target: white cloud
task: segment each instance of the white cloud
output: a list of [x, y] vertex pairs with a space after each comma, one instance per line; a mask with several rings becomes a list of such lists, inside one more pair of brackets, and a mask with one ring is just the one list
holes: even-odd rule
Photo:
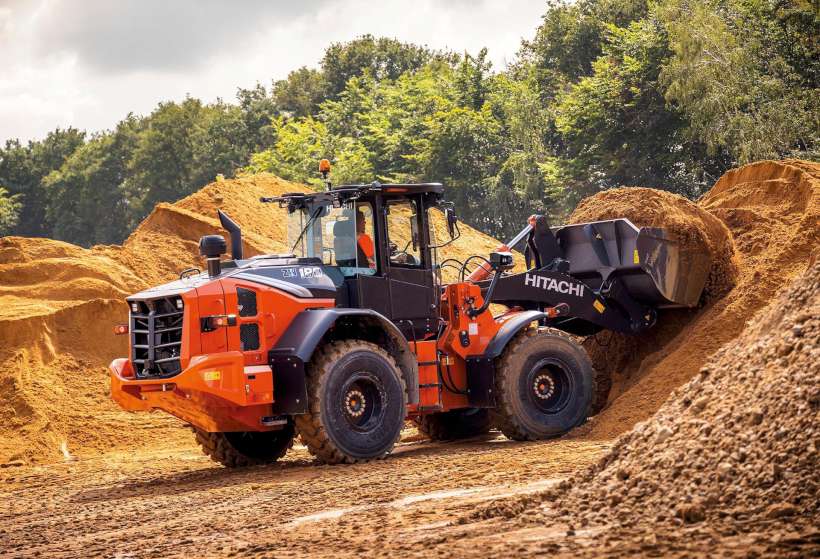
[[218, 97], [233, 101], [237, 87], [250, 87], [259, 82], [267, 85], [302, 65], [316, 66], [328, 44], [368, 33], [426, 45], [432, 48], [476, 52], [485, 45], [497, 70], [513, 60], [523, 38], [531, 38], [546, 7], [542, 0], [417, 1], [315, 0], [308, 2], [270, 1], [234, 2], [210, 0], [133, 0], [128, 2], [49, 0], [27, 2], [0, 0], [0, 141], [16, 136], [24, 140], [40, 137], [54, 128], [71, 126], [92, 131], [110, 128], [129, 112], [148, 114], [160, 100], [182, 99], [187, 93], [211, 102]]

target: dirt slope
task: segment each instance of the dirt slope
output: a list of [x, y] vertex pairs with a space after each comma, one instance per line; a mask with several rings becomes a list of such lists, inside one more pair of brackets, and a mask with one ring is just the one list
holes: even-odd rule
[[[190, 433], [164, 414], [127, 414], [118, 410], [108, 399], [106, 366], [113, 358], [127, 354], [126, 339], [111, 335], [111, 327], [128, 319], [123, 298], [148, 286], [171, 280], [184, 268], [202, 265], [197, 243], [200, 236], [221, 231], [215, 211], [221, 208], [242, 226], [245, 255], [286, 252], [286, 211], [275, 204], [259, 204], [259, 198], [306, 190], [304, 186], [263, 174], [235, 180], [218, 181], [173, 204], [159, 204], [121, 246], [97, 246], [87, 249], [51, 239], [0, 237], [0, 432], [0, 463], [43, 462], [75, 455], [81, 458], [118, 447], [134, 448], [147, 444], [162, 444], [170, 447], [192, 445]], [[442, 251], [442, 257], [464, 258], [475, 252], [486, 255], [499, 242], [462, 224], [462, 238]], [[444, 236], [445, 223], [438, 213], [434, 226]]]
[[820, 551], [820, 489], [817, 478], [820, 395], [820, 280], [820, 249], [815, 245], [815, 264], [743, 329], [743, 333], [710, 358], [689, 383], [674, 392], [653, 418], [618, 439], [610, 452], [581, 475], [539, 495], [499, 502], [477, 513], [472, 518], [505, 517], [513, 520], [505, 524], [561, 526], [564, 531], [542, 542], [541, 551], [588, 556], [696, 554], [797, 557], [816, 556]]
[[[608, 408], [584, 428], [594, 437], [611, 439], [654, 413], [674, 388], [690, 379], [715, 351], [738, 336], [750, 319], [807, 267], [811, 252], [820, 242], [820, 164], [789, 160], [781, 162], [758, 162], [729, 172], [695, 205], [670, 194], [631, 188], [608, 191], [584, 201], [572, 217], [576, 220], [625, 215], [638, 225], [663, 225], [690, 236], [693, 224], [699, 232], [690, 238], [709, 247], [715, 256], [707, 289], [708, 295], [701, 309], [662, 312], [657, 327], [638, 337], [602, 335], [585, 343], [599, 367], [607, 367], [615, 372], [615, 383]], [[691, 218], [680, 219], [684, 209]]]

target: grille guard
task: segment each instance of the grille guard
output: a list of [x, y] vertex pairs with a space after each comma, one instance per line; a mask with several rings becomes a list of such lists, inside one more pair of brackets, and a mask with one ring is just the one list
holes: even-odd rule
[[[184, 308], [178, 307], [183, 298], [177, 295], [145, 299], [129, 299], [129, 321], [131, 336], [131, 361], [136, 377], [141, 379], [154, 378], [168, 378], [181, 373], [180, 355], [181, 357]], [[137, 311], [132, 310], [134, 305], [138, 307]]]

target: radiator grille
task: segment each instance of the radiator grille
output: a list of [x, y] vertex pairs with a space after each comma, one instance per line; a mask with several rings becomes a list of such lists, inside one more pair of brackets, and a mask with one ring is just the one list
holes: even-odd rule
[[[129, 301], [131, 307], [130, 320], [131, 344], [131, 356], [132, 364], [138, 378], [161, 378], [173, 376], [181, 371], [180, 358], [184, 311], [181, 296], [172, 296], [147, 300]], [[132, 308], [136, 305], [137, 309]]]

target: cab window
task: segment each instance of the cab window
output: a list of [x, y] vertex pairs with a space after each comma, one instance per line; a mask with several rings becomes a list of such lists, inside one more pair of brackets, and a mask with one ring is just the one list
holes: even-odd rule
[[371, 205], [367, 203], [354, 203], [340, 212], [336, 219], [326, 222], [323, 234], [323, 245], [329, 249], [325, 252], [331, 256], [331, 262], [326, 262], [338, 266], [344, 276], [354, 276], [358, 274], [373, 275], [376, 271], [375, 246], [373, 232], [373, 214]]
[[422, 267], [422, 262], [420, 248], [420, 239], [418, 227], [418, 208], [415, 200], [398, 200], [387, 203], [387, 230], [390, 264], [404, 267]]
[[358, 274], [372, 275], [376, 273], [375, 248], [373, 240], [373, 212], [370, 203], [350, 203], [341, 207], [321, 206], [307, 208], [289, 214], [288, 225], [288, 238], [294, 254], [301, 257], [311, 257], [320, 258], [325, 265], [338, 267], [344, 276], [354, 276]]

